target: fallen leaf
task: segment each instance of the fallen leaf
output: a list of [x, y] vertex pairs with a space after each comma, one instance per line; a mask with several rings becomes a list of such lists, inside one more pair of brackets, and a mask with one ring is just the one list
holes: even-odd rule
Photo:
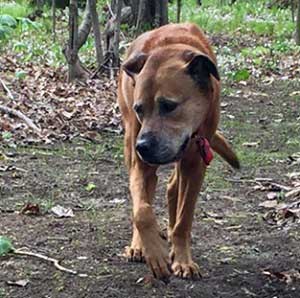
[[28, 203], [21, 208], [20, 213], [20, 214], [27, 215], [39, 215], [41, 214], [39, 205], [37, 204], [33, 204], [29, 202], [30, 203]]
[[289, 96], [293, 97], [294, 96], [300, 96], [300, 91], [294, 91], [290, 93]]
[[117, 204], [121, 204], [126, 202], [126, 200], [124, 199], [115, 198], [111, 200], [110, 199], [110, 203]]
[[29, 282], [30, 281], [26, 279], [22, 279], [22, 280], [11, 281], [7, 281], [8, 286], [9, 285], [22, 287], [26, 287], [26, 286]]
[[259, 204], [260, 207], [270, 208], [274, 208], [276, 207], [278, 203], [277, 200], [268, 200], [266, 201], [265, 201]]
[[64, 207], [60, 205], [55, 205], [57, 206], [52, 207], [50, 211], [55, 215], [60, 218], [67, 217], [65, 218], [70, 217], [74, 217], [74, 214], [72, 209], [70, 208], [64, 208]]
[[246, 142], [242, 144], [242, 146], [249, 147], [258, 147], [259, 143], [260, 142]]
[[296, 197], [298, 197], [300, 194], [300, 187], [298, 187], [290, 191], [285, 194], [285, 198]]
[[267, 196], [268, 200], [273, 200], [277, 198], [277, 192], [270, 192], [266, 194], [268, 195]]
[[144, 281], [144, 277], [140, 277], [136, 282], [136, 284], [139, 284]]
[[295, 179], [300, 178], [300, 172], [294, 172], [286, 174], [287, 177], [291, 179]]
[[230, 114], [226, 115], [229, 119], [235, 119], [235, 116]]
[[263, 269], [262, 273], [267, 276], [272, 278], [276, 278], [280, 280], [281, 281], [288, 283], [286, 284], [290, 284], [293, 282], [297, 280], [300, 280], [300, 271], [295, 269], [291, 269], [291, 270], [279, 272], [280, 271], [264, 270]]

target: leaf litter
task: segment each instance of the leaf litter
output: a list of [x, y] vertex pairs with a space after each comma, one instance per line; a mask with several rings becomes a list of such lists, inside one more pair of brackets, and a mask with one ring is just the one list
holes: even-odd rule
[[269, 191], [266, 195], [267, 200], [260, 203], [259, 202], [259, 206], [269, 210], [264, 214], [263, 218], [269, 225], [284, 226], [294, 223], [299, 224], [300, 222], [300, 182], [298, 174], [291, 173], [286, 175], [291, 179], [289, 186], [283, 185], [270, 181], [260, 182], [255, 186], [255, 190], [264, 191]]
[[[14, 142], [23, 144], [50, 143], [60, 141], [71, 140], [76, 137], [97, 141], [98, 132], [111, 131], [118, 133], [122, 131], [119, 111], [117, 105], [116, 96], [116, 80], [111, 80], [103, 75], [100, 79], [95, 79], [82, 83], [76, 82], [71, 84], [67, 84], [64, 76], [65, 70], [62, 68], [55, 69], [46, 64], [42, 66], [31, 63], [22, 63], [14, 56], [3, 55], [0, 59], [0, 76], [5, 79], [5, 86], [12, 95], [8, 96], [6, 91], [0, 89], [0, 104], [8, 108], [19, 111], [28, 117], [41, 132], [40, 134], [29, 127], [22, 120], [7, 114], [1, 115], [0, 122], [0, 141], [8, 143]], [[28, 75], [22, 80], [16, 78], [15, 73], [17, 69], [23, 69]]]

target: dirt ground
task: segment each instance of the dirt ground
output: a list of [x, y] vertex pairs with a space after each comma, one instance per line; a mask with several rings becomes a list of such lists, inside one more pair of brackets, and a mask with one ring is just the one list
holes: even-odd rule
[[[51, 146], [3, 147], [3, 151], [8, 158], [0, 164], [0, 216], [1, 234], [9, 237], [17, 248], [23, 247], [59, 259], [63, 265], [81, 273], [73, 275], [57, 270], [52, 264], [33, 258], [10, 255], [0, 258], [0, 297], [21, 298], [145, 297], [169, 297], [240, 298], [244, 297], [277, 298], [300, 298], [300, 279], [299, 220], [267, 220], [265, 215], [270, 209], [258, 205], [267, 200], [269, 189], [266, 183], [272, 182], [281, 185], [292, 186], [290, 173], [299, 172], [300, 130], [300, 97], [291, 93], [299, 90], [300, 81], [275, 81], [269, 86], [266, 82], [224, 87], [221, 129], [234, 145], [240, 157], [243, 169], [238, 172], [232, 170], [227, 164], [217, 157], [210, 167], [204, 187], [199, 197], [193, 228], [193, 256], [202, 268], [203, 279], [199, 281], [189, 281], [172, 278], [168, 285], [152, 279], [145, 264], [129, 263], [122, 257], [123, 249], [129, 243], [131, 235], [131, 205], [127, 184], [127, 175], [122, 162], [122, 143], [121, 136], [110, 134], [101, 135], [102, 144], [94, 144], [81, 140]], [[167, 225], [165, 194], [165, 185], [170, 167], [161, 169], [159, 176], [160, 182], [155, 202], [155, 206], [163, 231]], [[75, 216], [70, 218], [57, 218], [49, 209], [58, 204], [73, 209]], [[17, 212], [28, 202], [38, 204], [41, 209], [41, 215], [25, 215]], [[28, 284], [24, 287], [9, 285], [9, 281], [27, 280]], [[278, 187], [276, 199], [284, 201], [283, 190]], [[291, 272], [299, 272], [294, 277]]]

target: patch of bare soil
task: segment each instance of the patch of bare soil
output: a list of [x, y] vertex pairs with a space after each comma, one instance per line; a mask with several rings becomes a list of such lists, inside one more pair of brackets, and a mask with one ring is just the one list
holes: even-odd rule
[[[23, 247], [59, 259], [63, 265], [81, 273], [74, 276], [60, 271], [50, 264], [34, 258], [9, 255], [0, 259], [0, 297], [28, 297], [32, 298], [51, 297], [177, 297], [234, 298], [248, 297], [271, 298], [298, 298], [300, 289], [299, 210], [299, 194], [286, 195], [299, 187], [299, 171], [300, 99], [295, 91], [299, 91], [299, 83], [277, 81], [268, 86], [256, 84], [234, 86], [223, 99], [222, 130], [232, 141], [240, 156], [243, 168], [240, 172], [234, 172], [223, 162], [217, 158], [209, 169], [204, 189], [199, 198], [193, 229], [193, 252], [195, 259], [202, 267], [203, 279], [199, 281], [189, 281], [172, 278], [168, 285], [152, 279], [145, 264], [128, 263], [122, 256], [123, 250], [131, 239], [130, 201], [127, 185], [127, 175], [120, 159], [120, 138], [115, 135], [101, 135], [102, 144], [98, 145], [77, 141], [59, 144], [51, 147], [2, 147], [3, 155], [0, 168], [0, 211], [1, 234], [12, 239], [16, 247]], [[160, 186], [157, 194], [155, 206], [163, 230], [168, 225], [164, 195], [168, 167], [160, 172]], [[58, 218], [50, 211], [57, 204], [73, 209], [74, 217]], [[39, 215], [21, 214], [17, 212], [29, 202], [38, 204], [41, 210]], [[17, 286], [9, 283], [9, 281], [28, 280], [27, 286]]]

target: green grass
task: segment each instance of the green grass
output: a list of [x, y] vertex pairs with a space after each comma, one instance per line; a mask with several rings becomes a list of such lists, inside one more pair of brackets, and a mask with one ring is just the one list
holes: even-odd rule
[[[240, 55], [233, 54], [231, 47], [240, 48], [239, 38], [232, 39], [229, 48], [224, 47], [217, 49], [219, 61], [222, 66], [221, 70], [224, 77], [234, 80], [239, 81], [241, 76], [232, 72], [237, 64], [239, 69], [243, 69], [244, 74], [250, 71], [247, 58], [253, 59], [253, 64], [272, 70], [277, 68], [277, 53], [293, 53], [299, 50], [293, 41], [292, 34], [295, 30], [295, 25], [291, 20], [291, 13], [289, 9], [267, 8], [266, 1], [261, 0], [253, 1], [238, 1], [233, 5], [225, 4], [220, 6], [220, 0], [206, 0], [201, 7], [197, 6], [195, 0], [183, 1], [182, 22], [194, 22], [198, 24], [206, 31], [212, 34], [227, 34], [231, 36], [238, 34], [247, 35], [251, 41], [253, 36], [267, 36], [273, 40], [269, 43], [245, 47]], [[0, 48], [2, 52], [9, 51], [16, 54], [24, 61], [33, 61], [37, 63], [46, 63], [55, 67], [65, 65], [65, 59], [62, 53], [62, 49], [67, 39], [68, 34], [67, 25], [67, 16], [61, 17], [57, 23], [58, 34], [56, 42], [52, 42], [51, 29], [51, 12], [49, 7], [45, 5], [43, 17], [33, 22], [25, 18], [33, 9], [26, 0], [10, 1], [4, 1], [0, 6], [0, 15], [7, 14], [18, 20], [16, 28], [9, 29], [5, 40], [0, 41]], [[95, 64], [94, 39], [90, 36], [80, 52], [81, 60], [88, 66]], [[176, 22], [176, 0], [174, 3], [169, 5], [170, 22]], [[101, 5], [103, 1], [97, 3]]]
[[26, 154], [34, 155], [40, 158], [44, 158], [48, 156], [68, 156], [74, 160], [78, 159], [86, 161], [90, 161], [95, 159], [95, 156], [104, 157], [115, 160], [119, 164], [123, 163], [123, 136], [118, 136], [114, 134], [108, 133], [102, 133], [99, 137], [98, 143], [96, 144], [89, 142], [85, 142], [80, 140], [74, 139], [72, 147], [67, 143], [60, 143], [55, 146], [18, 146], [17, 150], [19, 153]]
[[[203, 1], [203, 5], [200, 7], [196, 5], [194, 0], [184, 1], [182, 9], [182, 17], [181, 19], [183, 22], [192, 21], [198, 24], [205, 30], [211, 33], [233, 33], [238, 31], [244, 33], [250, 34], [274, 36], [288, 38], [286, 37], [291, 36], [295, 29], [295, 26], [291, 19], [291, 12], [287, 9], [281, 9], [274, 7], [270, 9], [267, 6], [266, 1], [259, 0], [255, 1], [238, 1], [232, 5], [220, 5], [220, 0], [211, 0]], [[176, 20], [176, 4], [172, 4], [170, 10], [170, 18], [174, 23]]]
[[0, 15], [9, 15], [16, 19], [18, 18], [22, 18], [26, 17], [33, 11], [33, 7], [29, 5], [28, 1], [21, 0], [17, 1], [5, 1], [1, 0], [0, 7]]
[[[21, 60], [25, 62], [46, 63], [55, 67], [65, 65], [65, 59], [62, 50], [67, 40], [68, 33], [67, 26], [67, 18], [63, 16], [63, 22], [57, 20], [57, 40], [52, 43], [52, 23], [50, 7], [44, 6], [43, 17], [32, 21], [26, 17], [35, 9], [26, 0], [10, 1], [0, 2], [0, 17], [5, 15], [11, 17], [16, 23], [12, 26], [2, 26], [0, 21], [0, 53], [5, 53], [9, 51], [18, 55]], [[89, 36], [87, 41], [80, 51], [82, 61], [88, 65], [95, 63], [94, 46], [93, 36]], [[59, 9], [56, 15], [61, 15], [61, 11]]]

